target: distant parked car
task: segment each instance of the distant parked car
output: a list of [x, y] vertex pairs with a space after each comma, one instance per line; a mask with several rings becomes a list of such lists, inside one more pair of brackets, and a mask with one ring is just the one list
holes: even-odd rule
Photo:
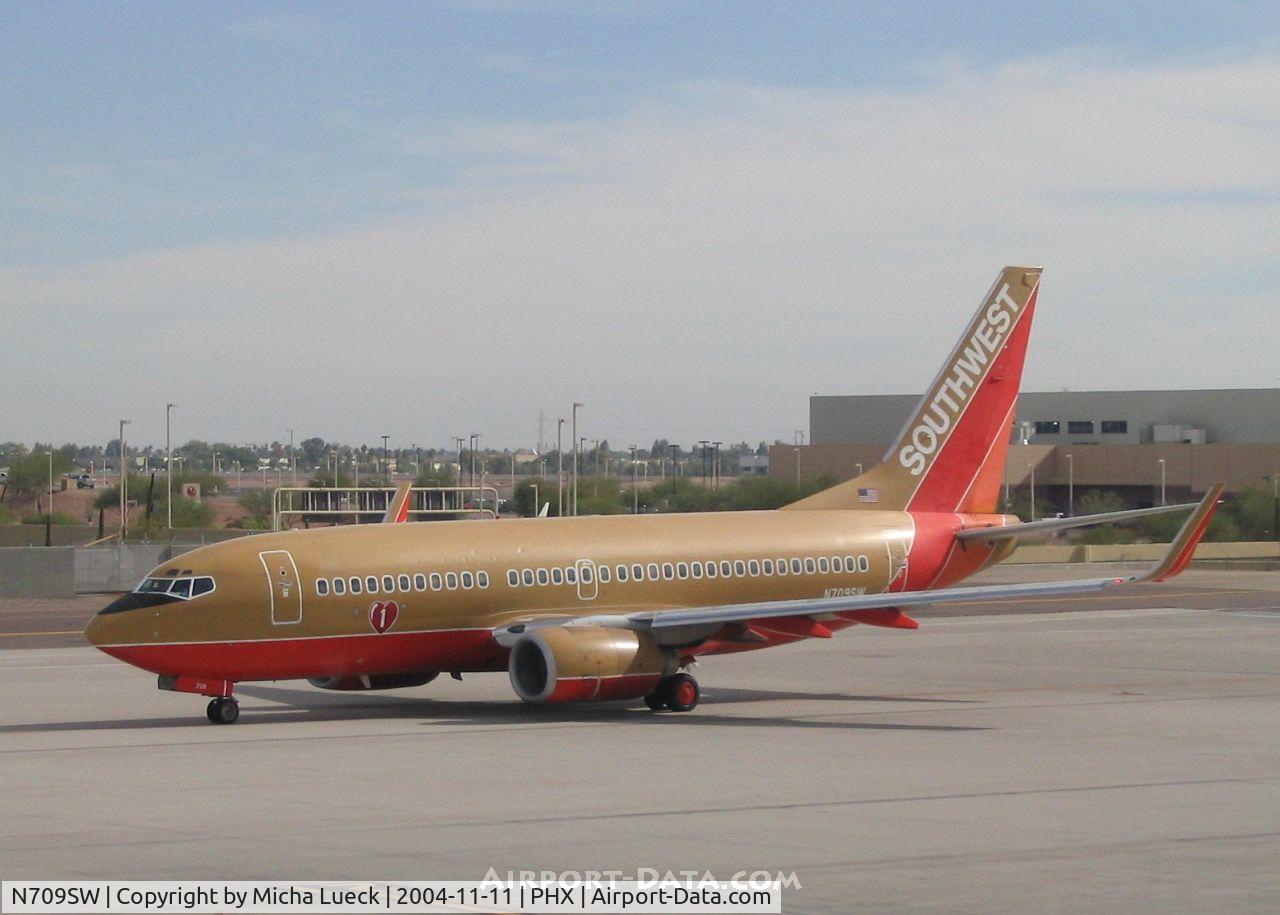
[[88, 474], [82, 474], [77, 477], [76, 483], [77, 489], [91, 489], [95, 488], [96, 482], [94, 478]]

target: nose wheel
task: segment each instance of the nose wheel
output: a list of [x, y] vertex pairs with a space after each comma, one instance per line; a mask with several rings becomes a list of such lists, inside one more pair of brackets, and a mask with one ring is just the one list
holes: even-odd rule
[[233, 724], [238, 720], [239, 714], [238, 702], [234, 698], [228, 697], [219, 697], [211, 700], [207, 707], [207, 717], [213, 724]]
[[644, 697], [647, 707], [654, 711], [665, 709], [675, 712], [687, 712], [695, 708], [700, 699], [700, 688], [695, 678], [685, 673], [679, 673], [661, 680], [654, 691]]

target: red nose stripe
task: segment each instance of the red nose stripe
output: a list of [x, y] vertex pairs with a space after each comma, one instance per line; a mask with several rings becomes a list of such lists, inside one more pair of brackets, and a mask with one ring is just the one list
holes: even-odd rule
[[431, 670], [505, 670], [507, 652], [493, 641], [488, 629], [358, 635], [326, 638], [276, 639], [222, 643], [188, 643], [118, 646], [99, 646], [103, 651], [130, 664], [155, 673], [241, 680], [285, 679]]

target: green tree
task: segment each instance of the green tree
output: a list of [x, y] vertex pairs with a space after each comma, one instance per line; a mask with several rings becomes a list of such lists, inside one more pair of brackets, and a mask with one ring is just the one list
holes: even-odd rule
[[[45, 451], [51, 450], [46, 446], [44, 451], [35, 451], [11, 464], [9, 470], [9, 486], [16, 494], [33, 495], [47, 491], [49, 484], [49, 456]], [[58, 478], [72, 469], [72, 457], [60, 450], [54, 452], [52, 459], [52, 471], [56, 490]]]

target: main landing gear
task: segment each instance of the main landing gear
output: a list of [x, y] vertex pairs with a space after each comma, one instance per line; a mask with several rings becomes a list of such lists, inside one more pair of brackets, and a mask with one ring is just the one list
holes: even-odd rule
[[695, 678], [686, 673], [678, 673], [661, 680], [655, 690], [644, 697], [645, 703], [650, 710], [657, 711], [667, 709], [674, 712], [687, 712], [696, 707], [700, 698], [700, 688]]
[[233, 697], [218, 697], [211, 700], [207, 707], [207, 717], [213, 724], [233, 724], [238, 720], [239, 714], [238, 702]]

